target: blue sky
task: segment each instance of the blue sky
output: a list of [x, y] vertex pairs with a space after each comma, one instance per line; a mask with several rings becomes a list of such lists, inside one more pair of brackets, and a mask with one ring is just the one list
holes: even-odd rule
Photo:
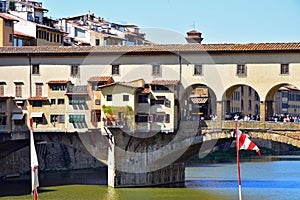
[[[46, 15], [53, 18], [59, 18], [84, 14], [89, 11], [97, 16], [102, 17], [112, 22], [127, 24], [135, 24], [142, 28], [151, 38], [154, 31], [157, 38], [166, 38], [166, 42], [174, 41], [170, 43], [180, 43], [178, 37], [184, 38], [186, 32], [195, 28], [203, 33], [204, 38], [203, 43], [246, 43], [269, 42], [300, 42], [300, 0], [149, 0], [145, 1], [137, 0], [115, 0], [111, 1], [97, 0], [42, 0], [44, 7], [50, 9]], [[167, 36], [172, 34], [172, 38]]]

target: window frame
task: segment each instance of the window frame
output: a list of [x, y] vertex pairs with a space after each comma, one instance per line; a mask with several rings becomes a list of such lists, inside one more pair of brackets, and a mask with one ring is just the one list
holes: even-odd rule
[[194, 64], [194, 74], [192, 75], [197, 76], [203, 76], [203, 65], [201, 64]]
[[129, 95], [123, 95], [123, 102], [128, 102], [130, 98]]
[[280, 67], [280, 75], [289, 75], [289, 70], [290, 72], [289, 68], [289, 64], [287, 63], [283, 64], [281, 64]]
[[79, 65], [74, 65], [76, 64], [72, 65], [71, 64], [70, 71], [70, 76], [72, 77], [76, 77], [74, 78], [78, 77], [76, 78], [80, 77], [80, 69]]
[[160, 64], [153, 64], [152, 67], [152, 76], [157, 77], [161, 77], [162, 75], [162, 69]]
[[113, 99], [113, 98], [112, 94], [108, 94], [107, 96], [106, 94], [106, 101], [112, 101]]
[[112, 68], [111, 67], [112, 71], [112, 75], [120, 75], [120, 65], [119, 64], [115, 64], [111, 66]]
[[23, 93], [22, 89], [23, 83], [19, 82], [15, 82], [15, 97], [22, 97], [22, 93]]
[[247, 66], [244, 64], [238, 64], [236, 68], [236, 75], [241, 77], [242, 76], [247, 76]]
[[43, 93], [43, 83], [35, 83], [36, 89], [36, 96], [42, 97]]

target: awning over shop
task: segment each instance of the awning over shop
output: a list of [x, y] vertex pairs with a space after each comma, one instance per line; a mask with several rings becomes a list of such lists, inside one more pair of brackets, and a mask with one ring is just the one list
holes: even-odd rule
[[12, 120], [22, 120], [24, 115], [23, 113], [16, 113], [12, 115]]
[[32, 112], [31, 115], [32, 118], [41, 118], [43, 116], [43, 112]]
[[194, 98], [191, 98], [192, 103], [197, 104], [203, 104], [207, 102], [208, 98], [192, 97]]

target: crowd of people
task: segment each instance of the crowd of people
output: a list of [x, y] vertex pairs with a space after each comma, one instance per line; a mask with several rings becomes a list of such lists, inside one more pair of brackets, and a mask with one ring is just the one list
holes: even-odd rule
[[296, 115], [298, 116], [293, 116], [286, 114], [287, 115], [282, 114], [278, 115], [280, 114], [276, 114], [271, 117], [267, 119], [267, 121], [282, 122], [300, 122], [300, 116]]

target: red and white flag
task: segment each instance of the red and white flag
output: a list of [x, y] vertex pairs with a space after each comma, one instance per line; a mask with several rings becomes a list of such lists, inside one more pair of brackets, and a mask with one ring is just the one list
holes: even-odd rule
[[239, 150], [243, 149], [246, 150], [254, 150], [259, 154], [257, 155], [261, 155], [260, 150], [257, 145], [253, 142], [243, 133], [239, 130], [238, 131], [238, 136]]
[[33, 122], [31, 117], [30, 120], [30, 146], [31, 170], [31, 177], [32, 187], [33, 199], [36, 200], [38, 199], [37, 194], [37, 187], [39, 186], [38, 173], [38, 160], [35, 147], [33, 133], [33, 128], [32, 126]]

